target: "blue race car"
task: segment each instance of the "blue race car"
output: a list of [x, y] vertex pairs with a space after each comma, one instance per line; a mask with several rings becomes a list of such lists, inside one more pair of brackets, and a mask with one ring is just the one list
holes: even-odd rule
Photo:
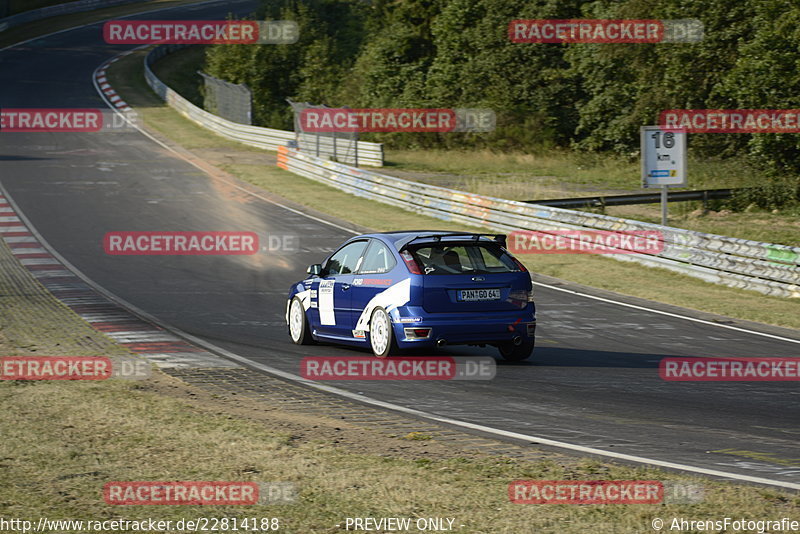
[[348, 240], [323, 263], [309, 266], [306, 279], [293, 285], [288, 296], [286, 319], [290, 336], [294, 343], [303, 345], [321, 341], [371, 348], [376, 357], [383, 358], [401, 349], [441, 347], [448, 344], [495, 345], [505, 359], [515, 361], [527, 359], [533, 353], [536, 322], [530, 274], [524, 266], [505, 249], [505, 235], [453, 233], [438, 231], [403, 231], [361, 235]]

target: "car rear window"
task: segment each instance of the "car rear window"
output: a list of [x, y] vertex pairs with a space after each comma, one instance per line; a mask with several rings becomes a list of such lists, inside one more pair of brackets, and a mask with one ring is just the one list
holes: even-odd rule
[[491, 244], [482, 244], [474, 243], [468, 244], [458, 243], [450, 244], [438, 243], [434, 245], [426, 245], [410, 248], [411, 252], [424, 274], [438, 275], [457, 274], [480, 274], [518, 272], [520, 269], [512, 257], [499, 246]]

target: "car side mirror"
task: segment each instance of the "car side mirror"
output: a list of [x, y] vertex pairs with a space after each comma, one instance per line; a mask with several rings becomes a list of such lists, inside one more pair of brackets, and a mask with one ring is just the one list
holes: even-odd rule
[[320, 276], [320, 275], [322, 271], [322, 265], [320, 264], [313, 264], [308, 267], [306, 273], [312, 276]]

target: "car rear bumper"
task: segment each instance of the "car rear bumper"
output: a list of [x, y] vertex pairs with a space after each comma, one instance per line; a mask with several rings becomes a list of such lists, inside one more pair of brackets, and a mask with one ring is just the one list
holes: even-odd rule
[[[402, 307], [392, 311], [392, 316], [395, 338], [400, 348], [431, 348], [437, 346], [437, 343], [452, 344], [487, 344], [513, 341], [518, 336], [523, 341], [532, 340], [535, 334], [536, 318], [532, 305], [524, 309], [510, 312], [490, 312], [485, 314], [467, 313], [429, 313], [418, 307]], [[406, 328], [415, 330], [430, 329], [429, 335], [423, 339], [406, 335]]]

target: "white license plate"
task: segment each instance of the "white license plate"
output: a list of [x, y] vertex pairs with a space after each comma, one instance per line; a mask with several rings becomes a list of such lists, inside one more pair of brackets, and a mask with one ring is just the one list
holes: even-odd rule
[[500, 289], [470, 289], [466, 290], [457, 290], [457, 301], [487, 301], [500, 300]]

